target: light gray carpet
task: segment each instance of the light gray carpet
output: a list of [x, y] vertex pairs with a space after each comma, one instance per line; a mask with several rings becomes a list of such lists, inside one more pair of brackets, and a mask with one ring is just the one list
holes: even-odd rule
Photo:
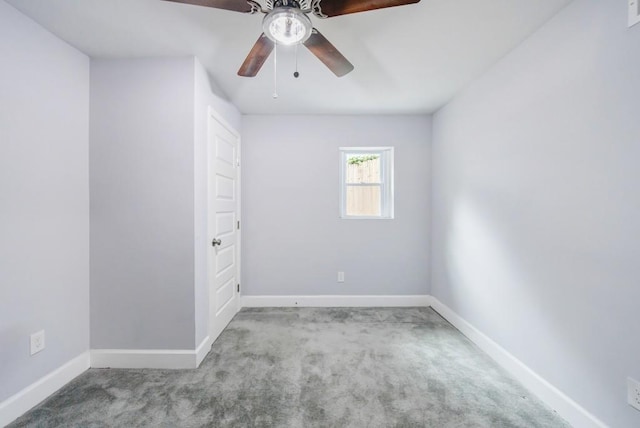
[[340, 309], [301, 308], [281, 309], [242, 309], [220, 336], [200, 368], [195, 370], [89, 370], [37, 407], [16, 421], [11, 427], [201, 427], [568, 427], [564, 421], [516, 382], [460, 333], [429, 308], [374, 308]]

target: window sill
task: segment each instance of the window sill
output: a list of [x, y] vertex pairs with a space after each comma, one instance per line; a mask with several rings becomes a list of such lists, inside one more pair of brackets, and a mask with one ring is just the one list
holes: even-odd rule
[[389, 217], [373, 216], [343, 216], [339, 217], [342, 220], [393, 220], [394, 218], [393, 216]]

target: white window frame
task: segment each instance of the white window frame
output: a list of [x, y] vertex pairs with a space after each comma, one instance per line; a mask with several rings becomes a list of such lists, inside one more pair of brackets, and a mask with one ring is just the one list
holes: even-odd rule
[[[386, 220], [394, 218], [394, 147], [340, 147], [340, 219], [363, 219]], [[346, 168], [348, 155], [361, 155], [363, 154], [376, 154], [380, 156], [381, 168], [381, 183], [379, 184], [381, 189], [381, 216], [350, 216], [346, 214], [346, 208], [347, 186], [356, 186], [359, 184], [346, 184]], [[359, 185], [370, 185], [374, 183], [363, 183]]]

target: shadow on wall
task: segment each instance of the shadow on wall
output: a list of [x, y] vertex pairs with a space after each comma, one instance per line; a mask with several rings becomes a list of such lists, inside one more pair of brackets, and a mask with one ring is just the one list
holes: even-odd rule
[[[523, 221], [521, 225], [492, 223], [488, 220], [498, 216], [484, 211], [492, 209], [489, 195], [484, 203], [474, 203], [468, 198], [460, 197], [452, 202], [449, 232], [445, 237], [446, 248], [445, 259], [447, 276], [450, 292], [450, 306], [459, 314], [468, 314], [468, 320], [502, 346], [508, 345], [511, 353], [544, 378], [554, 378], [547, 373], [538, 372], [541, 367], [551, 367], [558, 372], [568, 365], [574, 367], [578, 373], [592, 373], [590, 388], [604, 388], [606, 381], [598, 355], [586, 354], [584, 341], [590, 336], [588, 332], [580, 338], [573, 334], [579, 326], [571, 325], [580, 322], [579, 317], [572, 316], [558, 306], [558, 295], [567, 291], [550, 286], [558, 281], [546, 278], [550, 270], [557, 272], [557, 267], [567, 263], [559, 254], [558, 248], [550, 248], [545, 255], [535, 259], [525, 255], [533, 253], [529, 247], [552, 246], [546, 235], [549, 231], [531, 231], [531, 226], [526, 224], [526, 218], [540, 214], [532, 213], [513, 212], [511, 218]], [[545, 348], [534, 353], [530, 352], [533, 343], [545, 343]], [[513, 211], [532, 209], [513, 205]], [[575, 295], [573, 300], [580, 306], [580, 295]], [[593, 317], [603, 316], [591, 309]], [[572, 284], [568, 289], [574, 290], [580, 288]], [[503, 209], [506, 204], [503, 200], [500, 205]], [[522, 230], [520, 234], [509, 231]], [[565, 281], [572, 282], [570, 275]], [[531, 326], [531, 320], [535, 320], [535, 325]]]
[[231, 101], [229, 97], [221, 88], [213, 78], [212, 79], [211, 73], [207, 72], [207, 77], [209, 85], [210, 92], [219, 98], [220, 98], [225, 101], [231, 103]]

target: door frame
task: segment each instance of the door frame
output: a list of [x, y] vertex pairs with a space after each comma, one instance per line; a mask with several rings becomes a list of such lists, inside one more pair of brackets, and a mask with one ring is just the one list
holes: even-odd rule
[[[212, 127], [212, 119], [216, 121], [227, 129], [237, 140], [236, 167], [236, 196], [237, 200], [236, 207], [237, 221], [240, 221], [240, 228], [236, 230], [236, 251], [235, 255], [237, 284], [241, 284], [241, 243], [242, 239], [241, 202], [241, 175], [241, 134], [221, 115], [211, 106], [208, 106], [207, 125], [207, 159], [209, 159], [211, 147], [210, 143], [213, 130]], [[212, 327], [214, 314], [210, 311], [213, 297], [211, 293], [211, 285], [207, 279], [209, 317], [208, 318], [208, 334], [211, 338], [211, 344], [218, 338], [213, 336], [213, 331]], [[236, 298], [236, 303], [235, 314], [242, 308], [241, 300], [242, 290], [242, 285], [240, 285], [240, 292], [234, 287], [233, 292]], [[215, 171], [209, 170], [209, 164], [207, 167], [207, 184], [209, 187], [211, 178], [215, 175]], [[211, 269], [211, 262], [209, 258], [209, 251], [207, 251], [207, 278], [209, 277], [209, 269]], [[207, 215], [207, 234], [210, 230], [209, 215]], [[211, 237], [207, 235], [207, 246], [211, 245], [210, 241]], [[207, 211], [209, 208], [209, 201], [207, 201]]]

